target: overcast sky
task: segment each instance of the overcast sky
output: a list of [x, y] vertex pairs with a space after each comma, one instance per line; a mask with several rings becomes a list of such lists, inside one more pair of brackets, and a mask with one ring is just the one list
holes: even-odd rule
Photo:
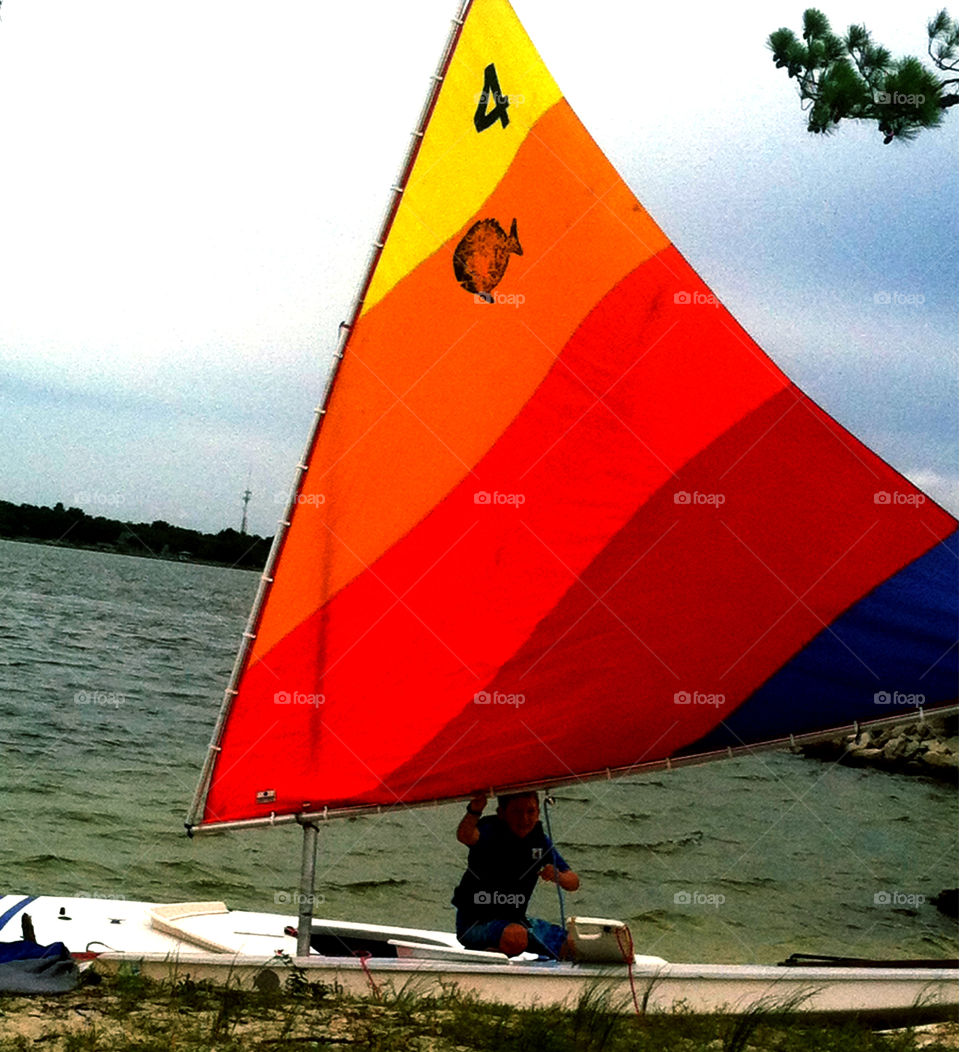
[[[310, 425], [342, 319], [346, 317], [457, 1], [218, 0], [6, 0], [0, 13], [0, 500], [79, 505], [90, 513], [212, 530], [239, 525], [241, 493], [250, 481], [250, 530], [272, 534]], [[568, 100], [645, 206], [725, 304], [793, 380], [870, 446], [956, 514], [957, 222], [957, 113], [913, 144], [884, 146], [874, 127], [843, 127], [829, 140], [807, 135], [794, 86], [772, 63], [764, 39], [781, 24], [799, 29], [804, 0], [728, 4], [695, 0], [679, 7], [628, 0], [515, 0], [515, 8]], [[862, 20], [893, 53], [926, 54], [925, 21], [937, 8], [869, 0], [824, 0], [835, 29]]]

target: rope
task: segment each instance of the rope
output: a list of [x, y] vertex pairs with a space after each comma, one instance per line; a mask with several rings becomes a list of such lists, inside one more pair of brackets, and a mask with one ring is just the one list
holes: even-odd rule
[[638, 1017], [642, 1015], [638, 1001], [633, 971], [634, 967], [634, 946], [631, 932], [629, 928], [625, 926], [616, 930], [617, 943], [628, 969], [628, 975], [635, 1013]]
[[358, 957], [362, 968], [377, 1001], [381, 999], [381, 992], [370, 971], [367, 964], [367, 960], [373, 955], [369, 952], [365, 951], [354, 951], [354, 955]]
[[566, 924], [563, 893], [559, 880], [560, 873], [556, 858], [556, 845], [552, 833], [549, 812], [549, 808], [551, 804], [555, 803], [554, 798], [545, 795], [543, 809], [544, 817], [547, 829], [547, 835], [551, 842], [554, 852], [554, 859], [553, 863], [556, 879], [556, 883], [559, 905], [561, 927], [566, 931]]

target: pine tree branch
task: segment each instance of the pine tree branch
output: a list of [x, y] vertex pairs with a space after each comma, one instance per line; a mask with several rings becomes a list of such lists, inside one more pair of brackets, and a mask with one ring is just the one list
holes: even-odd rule
[[942, 52], [935, 55], [932, 50], [933, 40], [928, 45], [928, 55], [937, 68], [944, 71], [956, 71], [960, 70], [960, 66], [957, 61], [950, 63], [944, 60]]
[[[943, 111], [960, 104], [960, 95], [957, 91], [958, 77], [938, 79], [931, 68], [912, 55], [895, 60], [888, 50], [874, 43], [864, 25], [850, 25], [845, 36], [834, 36], [823, 12], [810, 8], [803, 15], [803, 46], [792, 31], [784, 27], [773, 32], [767, 40], [778, 69], [786, 67], [790, 79], [796, 77], [802, 110], [807, 114], [807, 131], [827, 135], [843, 120], [876, 122], [885, 144], [898, 140], [911, 141], [923, 130], [941, 125]], [[944, 8], [928, 25], [928, 55], [935, 70], [957, 73], [958, 25]]]
[[[863, 49], [856, 49], [850, 48], [849, 52], [853, 60], [860, 75], [865, 81], [869, 82], [869, 79], [863, 64]], [[858, 55], [858, 50], [859, 50], [859, 58]]]

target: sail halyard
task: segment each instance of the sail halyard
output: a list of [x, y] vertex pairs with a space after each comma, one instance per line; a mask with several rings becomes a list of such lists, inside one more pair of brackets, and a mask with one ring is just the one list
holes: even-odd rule
[[[475, 0], [461, 9], [340, 346], [285, 520], [293, 520], [308, 472], [330, 480], [332, 499], [305, 532], [282, 526], [243, 642], [191, 816], [197, 830], [241, 828], [430, 805], [489, 789], [543, 788], [684, 765], [821, 738], [875, 722], [875, 692], [927, 689], [918, 706], [932, 712], [955, 700], [942, 669], [925, 679], [954, 644], [944, 626], [947, 551], [957, 523], [801, 393], [720, 305], [619, 177], [567, 105], [504, 0]], [[277, 569], [285, 554], [288, 610], [261, 632]], [[315, 607], [289, 598], [299, 577], [318, 586]]]
[[323, 389], [304, 451], [297, 465], [295, 479], [270, 550], [225, 692], [193, 800], [185, 824], [189, 835], [197, 827], [203, 814], [206, 797], [220, 745], [221, 738], [240, 679], [246, 666], [279, 560], [304, 477], [317, 444], [336, 378], [355, 324], [363, 308], [365, 298], [397, 212], [404, 189], [420, 149], [425, 131], [467, 14], [473, 0], [457, 0], [457, 14], [454, 19], [436, 71], [433, 75], [414, 131], [396, 180], [392, 186], [389, 201], [376, 238], [373, 244], [350, 311], [349, 320], [340, 326], [336, 350]]

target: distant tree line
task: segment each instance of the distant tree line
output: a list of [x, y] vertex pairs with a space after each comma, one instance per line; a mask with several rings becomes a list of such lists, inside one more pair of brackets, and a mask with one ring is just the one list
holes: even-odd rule
[[194, 562], [207, 562], [260, 571], [265, 565], [272, 539], [242, 534], [230, 527], [212, 535], [176, 526], [160, 520], [149, 523], [130, 523], [88, 514], [78, 508], [66, 508], [59, 501], [53, 508], [0, 501], [0, 537], [116, 552], [126, 554]]

